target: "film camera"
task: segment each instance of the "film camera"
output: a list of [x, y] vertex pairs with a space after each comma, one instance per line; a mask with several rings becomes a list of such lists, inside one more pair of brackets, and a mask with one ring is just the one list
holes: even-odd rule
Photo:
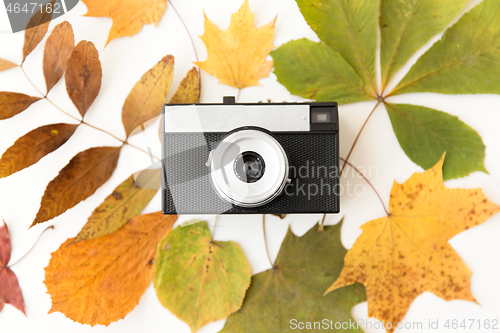
[[167, 214], [278, 214], [301, 213], [339, 213], [339, 132], [337, 103], [278, 103], [234, 104], [234, 97], [225, 97], [223, 104], [164, 105], [162, 124], [162, 213]]

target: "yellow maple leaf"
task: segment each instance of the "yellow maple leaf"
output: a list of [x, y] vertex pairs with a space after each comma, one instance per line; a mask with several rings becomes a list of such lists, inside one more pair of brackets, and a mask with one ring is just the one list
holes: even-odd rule
[[422, 173], [415, 173], [403, 184], [394, 183], [390, 195], [389, 216], [371, 221], [362, 226], [363, 232], [345, 257], [345, 265], [339, 277], [326, 292], [358, 282], [366, 286], [369, 316], [384, 320], [386, 331], [393, 332], [415, 298], [426, 290], [446, 300], [458, 299], [475, 301], [470, 289], [470, 271], [447, 241], [463, 231], [482, 223], [500, 211], [500, 206], [489, 201], [480, 189], [449, 189], [444, 186], [442, 179], [443, 156], [435, 166]]
[[125, 36], [132, 36], [136, 34], [141, 30], [143, 25], [153, 23], [157, 26], [166, 8], [166, 0], [144, 0], [140, 1], [130, 0], [113, 0], [109, 1], [89, 0], [81, 0], [86, 4], [88, 11], [85, 16], [96, 17], [107, 17], [112, 18], [113, 22], [106, 45], [113, 39]]
[[225, 32], [221, 30], [205, 16], [205, 32], [201, 37], [207, 49], [208, 56], [206, 61], [195, 63], [202, 69], [218, 78], [220, 83], [225, 84], [240, 89], [252, 86], [259, 86], [259, 80], [268, 76], [273, 66], [273, 61], [266, 61], [266, 58], [273, 48], [274, 30], [274, 20], [258, 29], [255, 27], [254, 20], [255, 14], [250, 11], [248, 0], [245, 1], [238, 11], [232, 15], [229, 27]]

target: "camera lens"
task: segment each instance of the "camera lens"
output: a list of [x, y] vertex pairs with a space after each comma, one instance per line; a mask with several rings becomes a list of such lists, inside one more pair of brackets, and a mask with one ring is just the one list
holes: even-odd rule
[[233, 168], [236, 175], [242, 182], [248, 183], [252, 183], [256, 182], [261, 179], [264, 174], [265, 168], [265, 164], [263, 159], [258, 153], [251, 151], [246, 151], [237, 156], [234, 162]]

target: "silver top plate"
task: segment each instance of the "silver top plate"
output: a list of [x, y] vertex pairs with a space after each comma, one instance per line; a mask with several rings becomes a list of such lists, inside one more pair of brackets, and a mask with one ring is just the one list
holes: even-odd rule
[[230, 105], [187, 105], [165, 106], [165, 133], [186, 132], [228, 132], [236, 128], [247, 126], [254, 126], [261, 127], [270, 131], [310, 131], [310, 118], [309, 105], [292, 104], [290, 105]]

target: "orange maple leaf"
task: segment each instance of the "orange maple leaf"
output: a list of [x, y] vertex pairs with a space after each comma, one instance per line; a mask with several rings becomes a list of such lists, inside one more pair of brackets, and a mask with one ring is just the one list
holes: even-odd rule
[[112, 18], [113, 22], [106, 45], [114, 39], [125, 36], [132, 36], [136, 34], [141, 30], [143, 25], [153, 23], [157, 26], [166, 8], [166, 0], [144, 0], [140, 1], [128, 0], [113, 0], [109, 1], [89, 0], [81, 0], [86, 4], [88, 11], [85, 16], [96, 17], [107, 17]]
[[390, 195], [389, 216], [369, 222], [362, 226], [363, 232], [346, 256], [345, 265], [339, 277], [326, 292], [358, 282], [366, 286], [369, 316], [384, 320], [387, 332], [393, 332], [415, 298], [426, 290], [446, 300], [461, 299], [471, 301], [475, 301], [470, 289], [470, 271], [447, 241], [463, 231], [482, 223], [500, 211], [500, 206], [489, 201], [480, 189], [449, 189], [444, 186], [442, 179], [443, 156], [435, 166], [422, 173], [415, 173], [403, 184], [394, 183]]
[[218, 78], [220, 83], [241, 89], [251, 86], [258, 86], [260, 79], [268, 76], [273, 66], [273, 61], [266, 61], [266, 57], [274, 47], [273, 43], [275, 26], [274, 28], [275, 19], [259, 29], [255, 28], [254, 19], [255, 14], [250, 11], [248, 0], [245, 1], [238, 11], [232, 15], [229, 27], [225, 32], [221, 30], [205, 16], [205, 32], [201, 37], [207, 49], [208, 56], [206, 61], [195, 63], [202, 69]]

